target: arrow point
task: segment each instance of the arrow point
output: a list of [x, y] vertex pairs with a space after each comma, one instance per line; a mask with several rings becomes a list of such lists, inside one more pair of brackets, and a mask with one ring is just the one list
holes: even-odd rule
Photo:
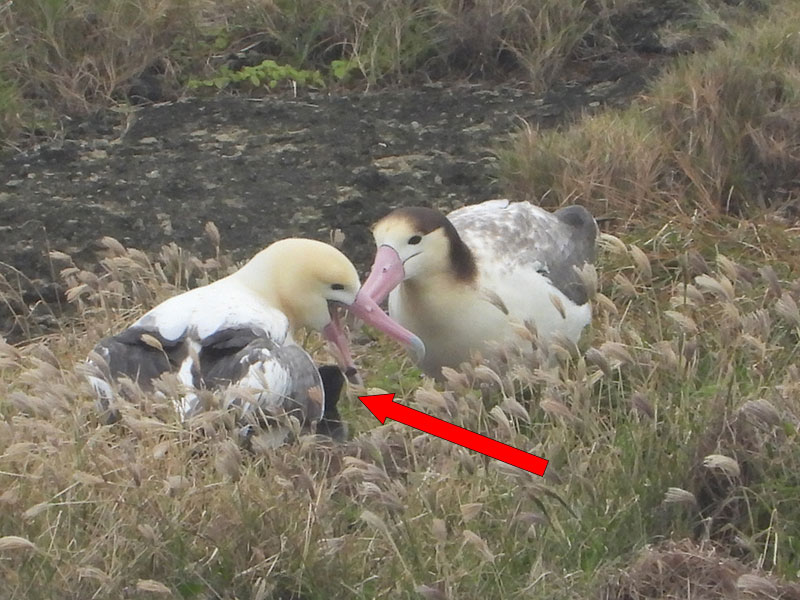
[[375, 417], [383, 424], [388, 416], [394, 401], [395, 393], [389, 393], [387, 394], [383, 394], [363, 396], [359, 396], [359, 398]]

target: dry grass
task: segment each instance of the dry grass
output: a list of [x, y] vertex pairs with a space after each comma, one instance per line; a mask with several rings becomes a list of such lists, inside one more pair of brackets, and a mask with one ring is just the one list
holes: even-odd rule
[[[150, 68], [170, 74], [176, 63], [170, 52], [177, 38], [190, 39], [195, 33], [197, 9], [185, 10], [194, 4], [181, 0], [143, 0], [136, 2], [97, 0], [70, 2], [63, 0], [32, 0], [28, 2], [5, 2], [0, 8], [0, 27], [4, 32], [0, 39], [0, 110], [7, 124], [0, 134], [11, 135], [22, 123], [32, 129], [52, 127], [54, 122], [62, 115], [84, 115], [123, 99], [136, 78]], [[6, 96], [14, 100], [9, 104], [3, 101]]]
[[525, 127], [504, 159], [504, 171], [514, 196], [538, 198], [547, 192], [549, 202], [555, 205], [577, 200], [593, 205], [599, 213], [626, 214], [637, 218], [652, 214], [710, 215], [797, 203], [800, 180], [800, 115], [796, 108], [800, 94], [800, 46], [798, 30], [800, 12], [794, 2], [776, 3], [769, 18], [731, 28], [731, 37], [709, 53], [682, 59], [651, 85], [648, 93], [628, 109], [584, 119], [562, 133]]
[[[213, 412], [184, 427], [151, 397], [129, 407], [119, 425], [101, 426], [77, 364], [98, 338], [177, 290], [223, 275], [230, 267], [222, 255], [200, 260], [171, 247], [154, 259], [106, 239], [108, 253], [99, 276], [73, 268], [67, 256], [56, 254], [79, 314], [58, 334], [17, 347], [0, 345], [0, 565], [4, 598], [75, 598], [157, 594], [179, 597], [259, 598], [396, 597], [613, 598], [711, 597], [682, 595], [658, 565], [678, 559], [648, 557], [623, 568], [647, 544], [665, 538], [711, 539], [721, 560], [737, 556], [732, 576], [742, 585], [781, 585], [800, 568], [798, 493], [800, 377], [796, 367], [800, 329], [799, 235], [778, 223], [726, 225], [700, 221], [691, 231], [676, 221], [635, 243], [604, 237], [594, 323], [582, 353], [563, 347], [557, 367], [544, 368], [534, 347], [496, 363], [466, 365], [442, 387], [406, 376], [397, 348], [370, 343], [358, 351], [369, 384], [401, 392], [401, 401], [551, 460], [544, 481], [394, 423], [379, 427], [352, 396], [343, 411], [354, 437], [340, 446], [308, 435], [292, 446], [258, 446], [252, 455], [236, 447], [229, 418]], [[673, 580], [712, 581], [719, 561], [700, 559], [675, 569]]]
[[445, 78], [502, 79], [513, 78], [541, 88], [563, 73], [567, 63], [592, 59], [626, 46], [641, 14], [672, 14], [673, 33], [691, 39], [716, 37], [720, 33], [700, 25], [711, 14], [722, 20], [745, 10], [729, 8], [725, 2], [706, 3], [699, 0], [677, 0], [667, 8], [640, 0], [507, 0], [411, 2], [407, 0], [303, 0], [292, 2], [229, 0], [217, 3], [210, 0], [31, 0], [0, 3], [0, 133], [12, 144], [22, 128], [29, 133], [53, 132], [66, 117], [82, 117], [100, 108], [124, 105], [145, 97], [155, 101], [177, 97], [191, 80], [239, 88], [246, 93], [266, 93], [270, 89], [259, 82], [254, 89], [248, 76], [238, 85], [220, 74], [258, 65], [265, 58], [307, 73], [318, 72], [311, 80], [336, 88], [345, 85], [372, 86], [411, 83]]
[[691, 598], [698, 600], [722, 600], [734, 598], [744, 598], [770, 600], [777, 598], [792, 600], [800, 598], [800, 585], [785, 583], [747, 566], [717, 550], [710, 544], [696, 544], [688, 540], [677, 542], [667, 542], [656, 547], [643, 550], [632, 567], [621, 575], [618, 581], [611, 584], [602, 598], [617, 598], [629, 600], [647, 599], [656, 597], [664, 599]]
[[[235, 445], [229, 416], [212, 411], [183, 426], [155, 399], [141, 396], [112, 427], [100, 424], [78, 364], [97, 340], [176, 291], [222, 276], [231, 268], [212, 226], [206, 230], [215, 248], [208, 258], [193, 257], [172, 245], [155, 258], [105, 239], [106, 255], [95, 273], [79, 269], [63, 253], [50, 256], [69, 288], [74, 316], [60, 320], [60, 332], [15, 346], [0, 341], [0, 599], [140, 597], [225, 598], [480, 598], [603, 599], [796, 598], [800, 563], [800, 307], [800, 231], [767, 214], [738, 220], [718, 215], [724, 170], [711, 169], [741, 155], [730, 125], [747, 120], [743, 175], [758, 164], [783, 183], [793, 167], [788, 107], [796, 76], [796, 33], [781, 37], [795, 12], [732, 39], [706, 58], [686, 60], [657, 85], [668, 88], [630, 111], [592, 118], [560, 135], [534, 132], [522, 137], [515, 163], [518, 189], [604, 205], [627, 220], [622, 237], [602, 236], [593, 324], [579, 348], [557, 348], [558, 364], [544, 367], [534, 345], [490, 362], [467, 364], [440, 387], [418, 376], [398, 349], [379, 341], [356, 347], [368, 384], [398, 392], [400, 401], [551, 460], [544, 480], [394, 423], [379, 426], [352, 395], [341, 410], [353, 435], [344, 445], [305, 435], [289, 447], [258, 443], [251, 454]], [[37, 319], [11, 281], [0, 281], [0, 301], [21, 310], [21, 321]], [[716, 80], [714, 65], [727, 65], [736, 78]], [[683, 127], [685, 135], [667, 144], [668, 133]]]

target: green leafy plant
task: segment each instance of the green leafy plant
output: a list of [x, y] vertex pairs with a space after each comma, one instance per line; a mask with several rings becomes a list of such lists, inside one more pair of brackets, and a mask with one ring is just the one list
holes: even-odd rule
[[289, 65], [282, 65], [268, 58], [257, 65], [244, 67], [238, 71], [234, 71], [226, 66], [221, 67], [217, 75], [206, 79], [190, 79], [187, 85], [192, 89], [203, 87], [212, 87], [221, 89], [233, 84], [245, 83], [257, 88], [265, 85], [271, 89], [275, 88], [280, 82], [293, 81], [299, 86], [306, 87], [325, 87], [325, 82], [320, 72], [316, 70], [298, 69]]
[[338, 81], [347, 81], [359, 68], [358, 61], [353, 57], [346, 59], [339, 59], [331, 61], [330, 68], [333, 78]]

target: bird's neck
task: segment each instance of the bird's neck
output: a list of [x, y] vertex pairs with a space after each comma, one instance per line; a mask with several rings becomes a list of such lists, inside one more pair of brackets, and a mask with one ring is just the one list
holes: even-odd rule
[[280, 284], [272, 274], [277, 272], [271, 256], [263, 255], [257, 255], [237, 271], [222, 280], [228, 285], [233, 285], [245, 290], [266, 304], [283, 310], [282, 292]]
[[476, 261], [473, 253], [453, 227], [448, 233], [449, 241], [449, 252], [448, 261], [449, 265], [448, 274], [455, 280], [467, 284], [474, 283], [477, 277], [478, 270]]
[[413, 311], [428, 314], [451, 311], [454, 303], [460, 298], [467, 298], [475, 288], [472, 282], [462, 280], [450, 271], [444, 271], [421, 277], [417, 277], [406, 280], [400, 285], [400, 293], [404, 303]]

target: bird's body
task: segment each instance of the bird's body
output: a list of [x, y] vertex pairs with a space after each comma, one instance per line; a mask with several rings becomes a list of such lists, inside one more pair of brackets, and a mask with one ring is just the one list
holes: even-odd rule
[[585, 285], [576, 269], [594, 261], [596, 224], [585, 208], [573, 206], [551, 213], [528, 203], [493, 200], [453, 211], [446, 216], [430, 209], [416, 208], [398, 209], [379, 221], [373, 229], [378, 251], [371, 275], [361, 290], [379, 303], [388, 292], [389, 315], [423, 340], [427, 352], [420, 365], [429, 375], [440, 376], [442, 366], [456, 367], [474, 352], [487, 353], [495, 344], [515, 341], [518, 325], [534, 325], [543, 344], [560, 334], [575, 342], [592, 317]]
[[[138, 384], [143, 391], [152, 391], [154, 381], [166, 373], [175, 373], [184, 389], [174, 406], [183, 420], [201, 410], [200, 390], [224, 391], [224, 407], [235, 404], [243, 416], [261, 417], [290, 412], [308, 425], [336, 415], [335, 404], [344, 379], [336, 366], [318, 367], [308, 353], [294, 341], [293, 335], [300, 326], [321, 331], [331, 343], [347, 376], [355, 375], [346, 337], [339, 323], [338, 306], [353, 305], [360, 284], [354, 266], [336, 249], [318, 241], [289, 239], [277, 242], [257, 255], [240, 270], [220, 280], [167, 299], [141, 317], [125, 331], [99, 341], [88, 361], [93, 372], [88, 376], [103, 410], [115, 410], [115, 381], [125, 376]], [[379, 320], [374, 323], [381, 329], [387, 324]], [[391, 335], [400, 332], [389, 327]]]
[[[287, 316], [235, 281], [223, 279], [211, 284], [185, 292], [161, 303], [120, 334], [102, 340], [94, 350], [109, 366], [109, 374], [129, 376], [148, 392], [152, 389], [152, 381], [167, 372], [175, 372], [187, 391], [176, 407], [183, 420], [198, 410], [198, 396], [193, 390], [212, 389], [234, 385], [259, 391], [256, 395], [260, 409], [279, 410], [287, 398], [312, 420], [319, 420], [323, 411], [321, 380], [316, 366], [307, 352], [293, 342]], [[103, 390], [104, 381], [92, 381], [97, 389]], [[245, 413], [254, 408], [246, 401], [242, 408]]]

